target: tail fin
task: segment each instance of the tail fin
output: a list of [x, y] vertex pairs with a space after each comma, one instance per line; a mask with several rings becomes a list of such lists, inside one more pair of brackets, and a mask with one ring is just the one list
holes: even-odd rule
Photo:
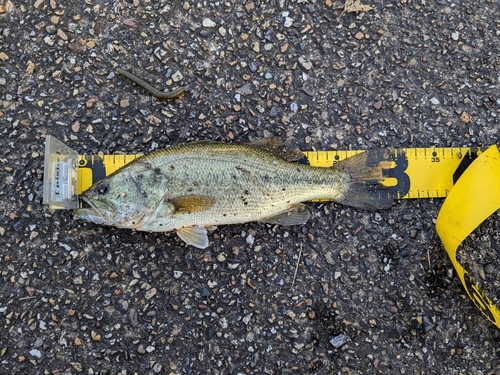
[[368, 151], [343, 160], [334, 166], [349, 175], [350, 181], [342, 195], [334, 201], [339, 203], [358, 208], [372, 210], [390, 208], [393, 204], [393, 200], [387, 193], [387, 188], [380, 183], [387, 177], [386, 172], [390, 167], [391, 162], [389, 158], [390, 154], [389, 150], [385, 149], [377, 149]]

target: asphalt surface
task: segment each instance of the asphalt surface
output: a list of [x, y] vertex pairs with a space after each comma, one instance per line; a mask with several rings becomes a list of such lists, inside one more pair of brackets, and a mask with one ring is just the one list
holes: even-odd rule
[[[196, 140], [239, 142], [279, 135], [304, 150], [361, 149], [384, 147], [472, 146], [498, 144], [499, 131], [500, 9], [497, 1], [366, 1], [366, 12], [344, 12], [343, 2], [317, 1], [106, 1], [65, 2], [54, 0], [12, 2], [0, 0], [0, 339], [0, 374], [499, 374], [499, 331], [469, 301], [436, 234], [434, 223], [443, 200], [404, 200], [387, 211], [367, 212], [328, 203], [308, 203], [312, 218], [304, 227], [282, 227], [251, 223], [220, 228], [211, 235], [212, 245], [204, 251], [185, 246], [174, 234], [149, 234], [100, 226], [73, 220], [71, 211], [52, 211], [42, 204], [44, 140], [50, 133], [81, 154], [147, 152], [156, 148]], [[499, 217], [497, 213], [484, 224], [470, 247], [472, 254], [489, 256], [486, 281], [498, 292]], [[119, 65], [167, 90], [187, 84], [187, 91], [179, 100], [160, 102], [113, 71]]]

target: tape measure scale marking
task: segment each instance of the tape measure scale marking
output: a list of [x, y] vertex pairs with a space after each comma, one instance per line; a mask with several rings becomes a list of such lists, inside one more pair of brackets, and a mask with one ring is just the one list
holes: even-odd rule
[[143, 154], [115, 154], [113, 155], [79, 155], [79, 166], [78, 170], [79, 174], [78, 185], [78, 193], [79, 195], [93, 184], [114, 172], [124, 166]]

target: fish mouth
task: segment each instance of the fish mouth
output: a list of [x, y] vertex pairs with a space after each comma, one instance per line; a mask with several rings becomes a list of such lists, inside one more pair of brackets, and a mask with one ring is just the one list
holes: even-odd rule
[[133, 218], [126, 216], [120, 215], [116, 207], [113, 203], [105, 201], [99, 201], [96, 203], [91, 200], [88, 200], [82, 197], [81, 199], [90, 207], [76, 209], [72, 212], [75, 219], [79, 219], [102, 225], [114, 226], [120, 228], [124, 228], [135, 229], [140, 228], [149, 217], [146, 211], [140, 215]]
[[102, 201], [99, 202], [99, 207], [94, 203], [90, 200], [83, 198], [82, 199], [85, 203], [89, 205], [89, 207], [76, 209], [73, 211], [75, 219], [81, 219], [93, 222], [97, 224], [103, 224], [114, 225], [114, 218], [111, 213], [117, 212], [115, 208], [112, 204]]

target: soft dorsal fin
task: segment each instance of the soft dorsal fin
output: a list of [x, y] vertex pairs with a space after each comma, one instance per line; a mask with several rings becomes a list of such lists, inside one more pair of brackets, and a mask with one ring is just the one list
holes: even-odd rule
[[249, 144], [255, 147], [262, 149], [288, 161], [297, 161], [304, 157], [304, 155], [300, 149], [290, 146], [284, 143], [282, 139], [278, 137], [273, 137], [271, 138], [267, 138], [250, 142]]
[[209, 244], [208, 236], [207, 231], [203, 226], [191, 226], [187, 227], [183, 227], [176, 230], [177, 235], [185, 242], [188, 244], [201, 249], [205, 249]]
[[210, 196], [193, 194], [191, 195], [185, 195], [176, 197], [171, 199], [170, 202], [174, 207], [174, 214], [190, 213], [195, 212], [200, 212], [205, 211], [209, 209], [216, 203], [216, 199]]

